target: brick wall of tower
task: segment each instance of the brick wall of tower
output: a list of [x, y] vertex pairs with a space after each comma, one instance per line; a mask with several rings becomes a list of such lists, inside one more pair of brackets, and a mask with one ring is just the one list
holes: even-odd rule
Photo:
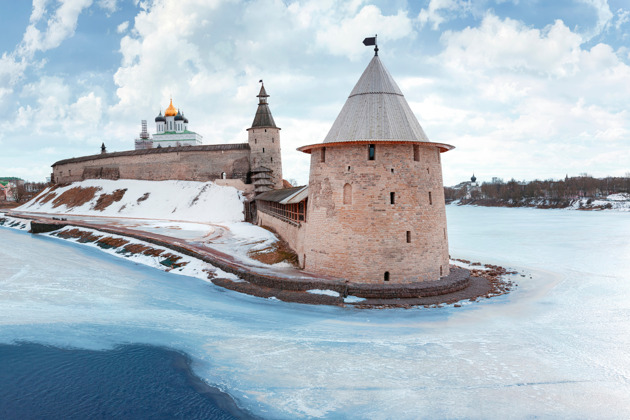
[[251, 153], [250, 158], [250, 164], [252, 168], [262, 166], [273, 170], [272, 179], [276, 190], [283, 188], [282, 179], [283, 181], [280, 139], [280, 129], [271, 127], [256, 127], [248, 129], [248, 142], [250, 146]]
[[238, 149], [190, 151], [180, 150], [186, 148], [169, 148], [158, 153], [141, 154], [144, 151], [122, 152], [77, 159], [69, 159], [53, 166], [53, 177], [55, 183], [66, 183], [96, 178], [109, 179], [172, 180], [210, 181], [221, 178], [224, 171], [227, 179], [239, 179], [246, 183], [248, 173], [250, 169], [249, 162], [250, 151], [246, 148]]
[[[449, 273], [449, 259], [441, 165], [438, 147], [418, 145], [414, 156], [414, 144], [377, 144], [374, 160], [368, 160], [368, 144], [325, 147], [325, 162], [322, 162], [322, 148], [312, 149], [309, 189], [309, 201], [303, 255], [300, 256], [307, 270], [346, 278], [352, 282], [385, 283], [385, 272], [389, 273], [389, 283], [435, 280]], [[394, 192], [394, 204], [390, 203]]]

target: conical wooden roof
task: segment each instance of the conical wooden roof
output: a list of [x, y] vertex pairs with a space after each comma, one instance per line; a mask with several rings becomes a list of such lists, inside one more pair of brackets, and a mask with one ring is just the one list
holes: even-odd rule
[[355, 86], [325, 139], [324, 143], [352, 142], [357, 141], [396, 141], [429, 142], [427, 137], [395, 81], [381, 62], [378, 56], [374, 56]]

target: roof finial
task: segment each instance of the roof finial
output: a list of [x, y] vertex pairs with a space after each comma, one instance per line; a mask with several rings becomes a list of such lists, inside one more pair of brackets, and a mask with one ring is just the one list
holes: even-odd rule
[[259, 99], [259, 105], [262, 104], [266, 104], [267, 102], [267, 98], [270, 96], [266, 93], [266, 89], [265, 91], [263, 80], [262, 79], [258, 82], [261, 83], [261, 86], [259, 94], [257, 96]]
[[373, 45], [375, 46], [374, 50], [375, 52], [375, 56], [378, 56], [378, 52], [379, 50], [377, 44], [377, 35], [376, 35], [373, 37], [364, 38], [363, 43], [365, 46], [369, 46]]

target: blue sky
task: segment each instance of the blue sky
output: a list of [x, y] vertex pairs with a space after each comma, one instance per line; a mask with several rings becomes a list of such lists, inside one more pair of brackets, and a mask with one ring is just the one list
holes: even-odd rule
[[18, 176], [31, 181], [44, 181], [54, 161], [99, 152], [102, 141], [110, 151], [131, 150], [142, 119], [147, 119], [152, 133], [156, 114], [168, 106], [169, 98], [187, 114], [190, 129], [203, 135], [206, 144], [244, 142], [255, 112], [260, 79], [264, 79], [272, 112], [281, 130], [285, 178], [307, 182], [309, 158], [295, 148], [322, 141], [373, 53], [361, 44], [364, 37], [378, 33], [381, 59], [400, 86], [430, 140], [452, 144], [457, 148], [443, 155], [444, 184], [450, 186], [468, 178], [474, 172], [482, 182], [495, 177], [522, 180], [560, 178], [585, 172], [595, 176], [622, 175], [630, 172], [630, 2], [626, 0], [431, 0], [413, 1], [251, 0], [53, 0], [15, 1], [1, 0], [3, 36], [0, 43], [0, 176]]

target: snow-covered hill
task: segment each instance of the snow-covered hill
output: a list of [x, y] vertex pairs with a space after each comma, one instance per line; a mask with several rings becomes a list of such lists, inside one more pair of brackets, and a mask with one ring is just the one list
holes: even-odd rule
[[220, 186], [210, 182], [178, 181], [145, 181], [124, 179], [126, 180], [87, 180], [60, 187], [53, 186], [45, 190], [32, 200], [17, 208], [16, 211], [56, 214], [85, 215], [172, 220], [210, 223], [243, 221], [243, 194], [234, 187]]

